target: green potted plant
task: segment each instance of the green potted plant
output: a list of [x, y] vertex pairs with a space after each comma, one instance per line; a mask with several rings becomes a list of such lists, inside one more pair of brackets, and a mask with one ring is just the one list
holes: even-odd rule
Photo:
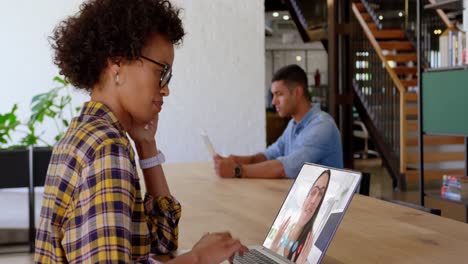
[[[0, 165], [2, 168], [2, 176], [0, 180], [0, 188], [29, 187], [29, 230], [14, 230], [16, 236], [10, 237], [6, 243], [23, 243], [29, 241], [31, 253], [34, 248], [35, 222], [34, 189], [30, 184], [30, 156], [32, 153], [32, 158], [33, 186], [44, 186], [46, 175], [52, 152], [52, 146], [43, 139], [44, 131], [41, 130], [41, 126], [46, 119], [52, 120], [55, 125], [57, 133], [54, 139], [54, 143], [62, 137], [70, 123], [69, 119], [80, 109], [78, 108], [72, 109], [69, 87], [69, 83], [59, 77], [55, 77], [53, 81], [59, 85], [45, 93], [39, 94], [33, 97], [31, 101], [31, 114], [29, 118], [26, 122], [20, 122], [17, 116], [18, 107], [15, 103], [10, 111], [4, 114], [0, 114]], [[13, 142], [14, 138], [21, 138], [17, 144]], [[64, 114], [69, 111], [69, 116]]]
[[15, 147], [5, 148], [12, 139], [12, 135], [21, 124], [18, 119], [16, 113], [18, 107], [15, 103], [12, 108], [11, 111], [4, 114], [0, 114], [0, 148], [0, 165], [3, 169], [4, 173], [0, 181], [0, 188], [5, 188], [24, 187], [28, 186], [29, 162], [29, 154], [28, 149], [24, 148], [13, 148]]
[[[54, 143], [61, 139], [70, 123], [69, 118], [73, 117], [74, 113], [79, 111], [79, 107], [74, 109], [71, 104], [71, 97], [69, 89], [69, 83], [61, 77], [56, 76], [53, 80], [58, 84], [58, 86], [45, 93], [39, 94], [33, 97], [31, 101], [31, 114], [27, 123], [28, 131], [27, 135], [21, 141], [23, 145], [30, 146], [34, 146], [33, 157], [33, 173], [35, 182], [34, 183], [35, 186], [43, 186], [45, 182], [45, 178], [53, 147], [42, 139], [43, 132], [39, 133], [37, 130], [38, 124], [42, 124], [44, 120], [48, 118], [52, 120], [55, 125], [57, 134], [54, 139]], [[64, 112], [69, 111], [69, 115], [67, 118]], [[43, 147], [38, 147], [42, 143]]]
[[[10, 176], [1, 180], [0, 188], [19, 187], [24, 187], [28, 186], [29, 148], [33, 147], [33, 164], [34, 186], [40, 186], [44, 185], [46, 174], [52, 151], [52, 146], [42, 138], [45, 132], [40, 130], [41, 124], [48, 119], [52, 120], [56, 127], [57, 135], [54, 137], [55, 143], [62, 137], [70, 123], [69, 119], [80, 110], [77, 108], [73, 109], [71, 102], [71, 98], [69, 88], [69, 83], [62, 78], [57, 76], [52, 80], [59, 85], [45, 93], [38, 94], [31, 99], [31, 114], [27, 122], [20, 122], [17, 117], [16, 112], [18, 108], [16, 103], [10, 112], [0, 115], [0, 149], [0, 166], [3, 165], [3, 168], [8, 168], [5, 174]], [[24, 135], [17, 144], [13, 144], [12, 139], [12, 133], [21, 133]], [[69, 116], [64, 115], [66, 111], [69, 111]]]

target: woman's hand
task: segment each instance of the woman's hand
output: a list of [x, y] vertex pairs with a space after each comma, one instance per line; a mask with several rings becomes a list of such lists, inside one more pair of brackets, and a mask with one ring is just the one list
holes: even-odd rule
[[228, 259], [232, 262], [234, 257], [234, 254], [237, 253], [242, 256], [246, 252], [248, 251], [247, 247], [242, 244], [238, 239], [234, 239], [229, 232], [225, 232], [221, 233], [207, 233], [196, 243], [191, 252], [197, 258], [197, 263], [210, 264], [217, 264], [222, 262]]
[[131, 127], [128, 132], [130, 136], [135, 142], [136, 143], [144, 143], [149, 141], [153, 141], [155, 140], [155, 136], [157, 129], [158, 124], [159, 114], [156, 114], [149, 123], [145, 124], [146, 123], [133, 123]]
[[275, 238], [271, 246], [271, 250], [275, 252], [277, 252], [280, 246], [279, 244], [283, 235], [285, 231], [288, 226], [291, 217], [289, 216], [280, 226], [277, 233]]
[[[302, 264], [306, 263], [307, 259], [313, 244], [313, 236], [312, 231], [310, 231], [307, 236], [305, 243], [301, 251], [299, 256], [296, 261], [297, 264]], [[295, 255], [291, 258], [294, 259]]]
[[158, 125], [159, 114], [156, 114], [150, 122], [146, 124], [142, 123], [133, 123], [131, 127], [127, 132], [135, 143], [140, 159], [143, 159], [155, 156], [157, 153], [156, 141], [155, 137]]

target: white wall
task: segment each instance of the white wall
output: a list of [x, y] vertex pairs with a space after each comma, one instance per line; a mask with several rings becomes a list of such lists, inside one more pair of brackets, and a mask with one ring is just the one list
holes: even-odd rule
[[[464, 6], [463, 18], [464, 30], [466, 34], [467, 37], [466, 42], [466, 46], [468, 46], [468, 0], [464, 0], [463, 8]], [[468, 50], [468, 48], [465, 49]], [[466, 63], [467, 65], [468, 63], [468, 62]]]
[[[52, 81], [53, 77], [58, 75], [58, 69], [52, 62], [52, 53], [48, 41], [48, 37], [57, 23], [68, 15], [72, 14], [78, 10], [78, 5], [82, 0], [46, 0], [42, 1], [20, 0], [8, 2], [2, 0], [2, 6], [0, 10], [0, 55], [1, 59], [0, 68], [0, 113], [4, 113], [12, 108], [14, 102], [19, 104], [18, 114], [24, 122], [29, 116], [29, 103], [33, 96], [47, 91], [55, 85]], [[47, 124], [50, 129], [44, 137], [48, 142], [53, 142], [52, 138], [57, 134], [54, 124]], [[74, 93], [74, 105], [80, 105], [86, 97], [81, 93]], [[17, 140], [24, 135], [16, 135]]]
[[[167, 99], [161, 116], [157, 138], [161, 149], [165, 152], [169, 162], [205, 160], [210, 159], [199, 136], [200, 129], [205, 129], [210, 136], [217, 150], [222, 153], [236, 153], [245, 154], [263, 150], [265, 146], [264, 78], [265, 74], [264, 51], [264, 0], [174, 0], [175, 4], [184, 9], [183, 19], [187, 35], [182, 46], [176, 50], [173, 81], [171, 83], [171, 95]], [[0, 63], [0, 112], [8, 111], [14, 102], [19, 103], [22, 110], [19, 114], [24, 121], [28, 114], [26, 109], [33, 94], [47, 91], [52, 85], [51, 79], [58, 73], [58, 69], [52, 64], [52, 53], [47, 40], [53, 28], [61, 19], [76, 12], [81, 1], [45, 0], [40, 1], [24, 0], [15, 0], [0, 8], [0, 30], [2, 37], [0, 48], [2, 63]], [[74, 105], [80, 105], [88, 97], [82, 94], [74, 93]], [[56, 132], [49, 129], [45, 137], [50, 140]]]

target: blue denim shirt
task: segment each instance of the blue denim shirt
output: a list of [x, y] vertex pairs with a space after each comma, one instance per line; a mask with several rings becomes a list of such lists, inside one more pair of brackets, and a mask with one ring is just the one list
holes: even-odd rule
[[286, 129], [277, 141], [267, 148], [264, 154], [268, 160], [277, 159], [281, 162], [288, 178], [296, 178], [304, 163], [309, 162], [337, 168], [343, 168], [343, 159], [340, 133], [333, 119], [328, 113], [321, 111], [319, 104], [315, 104], [302, 119], [298, 124], [294, 119], [291, 119]]

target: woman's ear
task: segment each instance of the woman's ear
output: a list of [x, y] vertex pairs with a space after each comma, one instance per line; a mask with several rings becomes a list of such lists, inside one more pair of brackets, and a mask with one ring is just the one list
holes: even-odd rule
[[117, 58], [110, 58], [108, 59], [107, 60], [107, 65], [111, 71], [116, 71], [120, 70], [121, 64], [121, 60]]
[[112, 81], [117, 85], [119, 85], [121, 82], [121, 77], [120, 73], [121, 69], [121, 61], [120, 59], [112, 58], [114, 59], [109, 58], [107, 61], [107, 75], [108, 79]]

